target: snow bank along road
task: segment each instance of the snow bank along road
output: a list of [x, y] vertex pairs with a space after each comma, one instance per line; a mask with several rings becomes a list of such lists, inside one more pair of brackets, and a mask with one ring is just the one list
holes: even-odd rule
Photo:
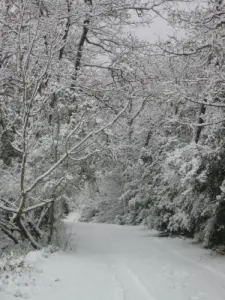
[[[191, 244], [189, 240], [158, 238], [149, 231], [139, 227], [118, 226], [114, 225], [77, 223], [74, 227], [69, 251], [65, 253], [61, 252], [53, 254], [46, 258], [42, 268], [42, 272], [37, 279], [40, 287], [31, 289], [28, 299], [35, 300], [152, 300], [225, 300], [225, 258], [212, 256], [209, 252]], [[15, 297], [0, 293], [0, 300], [11, 300]], [[67, 223], [67, 228], [73, 224]]]

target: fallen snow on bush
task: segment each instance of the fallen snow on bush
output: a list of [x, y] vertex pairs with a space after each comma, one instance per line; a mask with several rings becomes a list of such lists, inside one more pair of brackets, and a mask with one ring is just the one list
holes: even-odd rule
[[[12, 295], [16, 297], [29, 298], [32, 289], [32, 293], [37, 289], [41, 288], [41, 284], [44, 284], [41, 280], [41, 276], [47, 259], [50, 254], [50, 249], [45, 249], [41, 251], [32, 251], [24, 255], [19, 257], [13, 258], [13, 253], [4, 257], [0, 260], [0, 291], [4, 291], [6, 295], [7, 294]], [[49, 284], [55, 279], [53, 278], [46, 278]]]
[[[13, 253], [3, 255], [0, 259], [0, 299], [2, 300], [1, 296], [1, 292], [4, 292], [4, 297], [7, 295], [12, 299], [10, 296], [27, 299], [39, 292], [45, 287], [51, 288], [60, 279], [51, 272], [49, 276], [48, 270], [49, 256], [54, 256], [55, 250], [60, 249], [53, 246], [51, 246], [40, 251], [31, 251], [20, 256]], [[69, 248], [69, 243], [72, 235], [71, 230], [73, 230], [74, 224], [78, 221], [80, 214], [76, 212], [73, 212], [64, 220], [61, 223], [58, 233], [56, 237], [59, 243], [61, 243], [62, 249], [64, 244]]]

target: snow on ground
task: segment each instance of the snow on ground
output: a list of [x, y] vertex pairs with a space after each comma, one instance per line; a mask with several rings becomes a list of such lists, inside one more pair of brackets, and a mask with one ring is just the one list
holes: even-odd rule
[[[99, 224], [74, 223], [73, 218], [67, 219], [65, 235], [70, 234], [70, 246], [66, 252], [58, 252], [50, 255], [49, 258], [41, 257], [39, 262], [34, 266], [39, 268], [41, 273], [31, 273], [35, 281], [34, 285], [29, 284], [29, 292], [25, 293], [27, 298], [31, 300], [114, 300], [225, 300], [225, 258], [212, 255], [210, 251], [204, 250], [193, 244], [189, 240], [162, 238], [155, 237], [154, 233], [139, 227], [135, 227]], [[0, 293], [0, 300], [11, 300], [16, 299], [9, 293]], [[34, 254], [31, 254], [31, 261]]]
[[70, 224], [69, 226], [74, 223], [77, 223], [79, 221], [81, 214], [80, 212], [74, 212], [70, 213], [64, 221], [64, 223], [70, 223]]

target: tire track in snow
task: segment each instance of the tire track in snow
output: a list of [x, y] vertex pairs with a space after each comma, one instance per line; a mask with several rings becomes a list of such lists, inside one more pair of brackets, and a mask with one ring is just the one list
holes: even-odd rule
[[114, 300], [125, 300], [125, 292], [120, 280], [119, 279], [112, 271], [112, 269], [110, 268], [114, 282], [115, 291]]
[[207, 261], [203, 263], [196, 261], [184, 254], [183, 254], [178, 250], [174, 248], [171, 244], [163, 242], [162, 240], [154, 238], [156, 239], [153, 240], [159, 244], [164, 245], [175, 257], [179, 257], [180, 259], [184, 260], [189, 263], [198, 268], [200, 268], [210, 273], [212, 273], [217, 277], [225, 279], [225, 273], [221, 272], [223, 271], [218, 270], [211, 266], [207, 265]]
[[114, 263], [110, 265], [110, 267], [113, 276], [117, 283], [117, 288], [119, 285], [121, 292], [121, 293], [118, 298], [115, 298], [115, 300], [157, 300], [149, 291], [146, 287], [140, 280], [136, 274], [124, 263]]

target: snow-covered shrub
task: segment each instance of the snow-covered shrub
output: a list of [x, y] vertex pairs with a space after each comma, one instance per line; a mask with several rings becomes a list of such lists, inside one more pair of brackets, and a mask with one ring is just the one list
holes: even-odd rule
[[171, 234], [180, 234], [192, 237], [196, 236], [207, 247], [224, 243], [225, 229], [224, 189], [225, 169], [225, 157], [222, 150], [219, 152], [212, 149], [208, 146], [199, 146], [194, 143], [185, 144], [178, 139], [172, 138], [162, 144], [158, 155], [152, 154], [153, 158], [152, 162], [144, 164], [137, 164], [132, 167], [137, 169], [132, 181], [128, 181], [124, 187], [124, 191], [119, 199], [123, 202], [124, 208], [122, 214], [116, 217], [116, 221], [120, 224], [130, 224], [134, 225], [143, 223], [152, 228], [163, 231], [167, 231]]
[[30, 297], [32, 292], [31, 287], [36, 287], [36, 285], [38, 290], [38, 284], [40, 284], [44, 265], [48, 257], [53, 250], [49, 247], [41, 250], [42, 251], [31, 251], [18, 254], [14, 252], [8, 253], [1, 257], [0, 262], [0, 292], [2, 291], [12, 296], [21, 298], [26, 299]]
[[225, 229], [225, 201], [224, 193], [225, 163], [225, 157], [223, 151], [219, 153], [210, 149], [209, 147], [198, 147], [194, 144], [188, 145], [170, 152], [162, 165], [161, 174], [158, 185], [154, 187], [155, 200], [150, 213], [152, 217], [151, 223], [154, 228], [172, 233], [188, 235], [189, 236], [197, 236], [199, 240], [203, 242], [206, 247], [212, 247], [213, 245], [224, 244]]
[[192, 227], [189, 220], [189, 216], [191, 207], [193, 198], [192, 185], [195, 179], [200, 161], [199, 153], [194, 144], [183, 147], [174, 149], [174, 150], [167, 154], [166, 158], [163, 164], [162, 164], [160, 185], [155, 188], [155, 194], [157, 195], [157, 199], [154, 203], [153, 211], [155, 228], [178, 233], [192, 232]]

